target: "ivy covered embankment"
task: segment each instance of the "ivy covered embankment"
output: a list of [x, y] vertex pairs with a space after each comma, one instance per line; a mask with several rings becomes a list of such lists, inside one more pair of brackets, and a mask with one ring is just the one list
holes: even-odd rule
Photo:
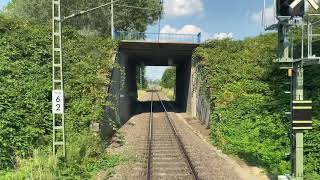
[[106, 102], [106, 89], [110, 82], [110, 73], [114, 66], [112, 58], [118, 45], [109, 39], [102, 37], [81, 35], [76, 31], [66, 28], [63, 33], [65, 82], [66, 119], [68, 148], [67, 152], [68, 158], [66, 163], [61, 160], [54, 160], [51, 154], [52, 132], [51, 98], [52, 82], [52, 58], [51, 28], [47, 26], [34, 24], [5, 16], [0, 14], [0, 179], [52, 179], [63, 178], [84, 179], [89, 178], [99, 171], [114, 166], [120, 158], [107, 156], [102, 139], [89, 131], [90, 121], [102, 122], [103, 109], [106, 105], [111, 106], [110, 102]]
[[[277, 46], [277, 38], [275, 34], [268, 34], [253, 38], [242, 40], [215, 40], [206, 42], [196, 50], [193, 57], [201, 88], [205, 93], [211, 105], [212, 112], [211, 117], [211, 135], [212, 143], [227, 153], [236, 155], [253, 165], [261, 166], [269, 172], [277, 174], [286, 173], [290, 170], [287, 155], [290, 151], [290, 143], [288, 137], [288, 128], [289, 122], [286, 113], [289, 109], [290, 97], [283, 92], [290, 90], [289, 85], [285, 83], [290, 81], [286, 74], [286, 71], [280, 70], [277, 64], [272, 61], [276, 58]], [[319, 150], [320, 138], [320, 126], [317, 120], [319, 113], [315, 110], [315, 118], [314, 129], [305, 135], [305, 172], [309, 178], [320, 177], [320, 154]], [[306, 68], [306, 89], [309, 93], [309, 98], [319, 104], [320, 72], [314, 69]]]

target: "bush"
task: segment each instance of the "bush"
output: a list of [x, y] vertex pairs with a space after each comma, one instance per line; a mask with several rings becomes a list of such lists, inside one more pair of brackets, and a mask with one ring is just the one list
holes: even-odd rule
[[166, 69], [161, 79], [160, 85], [165, 88], [166, 88], [170, 89], [175, 88], [176, 76], [176, 69], [175, 67], [171, 67], [171, 68]]
[[[268, 34], [241, 41], [226, 40], [220, 41], [209, 41], [197, 49], [194, 55], [194, 62], [195, 66], [198, 70], [199, 85], [206, 95], [212, 106], [212, 112], [211, 119], [212, 123], [211, 130], [211, 138], [213, 143], [224, 150], [225, 152], [235, 154], [252, 164], [264, 167], [270, 172], [280, 174], [289, 172], [289, 164], [286, 154], [290, 153], [290, 145], [288, 135], [288, 129], [289, 121], [287, 117], [284, 113], [289, 111], [290, 97], [283, 92], [290, 90], [290, 86], [284, 83], [291, 80], [286, 76], [286, 72], [279, 70], [278, 64], [272, 62], [276, 54], [277, 43], [275, 34]], [[313, 177], [319, 178], [320, 157], [319, 150], [320, 139], [319, 132], [319, 121], [315, 120], [314, 129], [306, 133], [305, 138], [305, 168], [306, 178], [317, 179]], [[311, 99], [318, 104], [320, 95], [318, 92], [320, 88], [320, 74], [316, 66], [305, 70], [306, 99]], [[315, 119], [319, 119], [318, 116], [319, 106], [314, 111]], [[216, 113], [220, 114], [222, 118], [218, 119]]]
[[[198, 75], [202, 83], [199, 85], [206, 95], [212, 106], [212, 118], [211, 137], [214, 144], [222, 148], [225, 152], [235, 154], [244, 159], [251, 164], [265, 167], [268, 170], [275, 173], [282, 173], [287, 171], [289, 166], [285, 154], [289, 152], [289, 141], [287, 137], [287, 120], [284, 114], [285, 108], [289, 103], [289, 97], [284, 97], [284, 86], [282, 81], [285, 77], [283, 72], [280, 72], [272, 62], [273, 58], [275, 58], [276, 40], [274, 35], [270, 34], [242, 41], [225, 40], [221, 41], [209, 41], [201, 47], [197, 49], [194, 55], [195, 65], [199, 71]], [[217, 119], [215, 113], [221, 114], [222, 119]]]
[[[51, 29], [42, 25], [37, 25], [0, 15], [0, 126], [0, 170], [6, 170], [17, 166], [17, 163], [25, 161], [18, 158], [26, 159], [34, 155], [33, 150], [42, 147], [46, 147], [50, 144], [52, 137], [51, 96], [52, 81], [51, 38]], [[100, 37], [86, 36], [81, 36], [77, 32], [70, 29], [66, 29], [63, 31], [65, 80], [67, 139], [71, 138], [87, 131], [91, 121], [102, 121], [104, 106], [111, 105], [110, 102], [106, 102], [106, 88], [110, 82], [110, 72], [114, 66], [114, 62], [112, 62], [112, 57], [117, 46], [113, 41]], [[83, 146], [86, 141], [78, 139], [79, 146]], [[38, 155], [42, 158], [46, 155]], [[34, 157], [35, 162], [38, 157]], [[27, 167], [29, 162], [25, 162]]]
[[99, 171], [106, 171], [107, 176], [112, 174], [111, 169], [119, 163], [121, 159], [117, 156], [110, 156], [106, 154], [103, 146], [99, 137], [89, 133], [90, 132], [83, 132], [72, 136], [69, 138], [68, 149], [67, 153], [69, 158], [66, 161], [60, 160], [51, 154], [51, 148], [43, 149], [34, 149], [32, 158], [26, 159], [18, 159], [17, 164], [16, 170], [12, 171], [4, 172], [0, 173], [0, 178], [9, 180], [13, 179], [17, 180], [30, 179], [45, 179], [49, 180], [54, 179], [88, 179], [95, 176]]

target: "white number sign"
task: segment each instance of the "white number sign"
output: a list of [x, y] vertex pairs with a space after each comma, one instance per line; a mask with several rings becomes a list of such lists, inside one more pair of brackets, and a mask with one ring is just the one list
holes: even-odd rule
[[54, 114], [63, 114], [64, 112], [64, 95], [63, 90], [53, 90], [52, 93], [52, 108], [53, 108], [52, 110]]

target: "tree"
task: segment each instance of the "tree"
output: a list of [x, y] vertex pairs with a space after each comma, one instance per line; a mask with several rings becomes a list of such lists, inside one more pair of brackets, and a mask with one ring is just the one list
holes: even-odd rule
[[[18, 167], [16, 158], [29, 158], [32, 154], [32, 150], [36, 148], [42, 149], [46, 149], [49, 144], [52, 137], [51, 94], [52, 89], [50, 68], [52, 65], [52, 61], [50, 53], [51, 45], [51, 38], [47, 31], [51, 30], [46, 26], [26, 23], [15, 18], [8, 18], [0, 13], [0, 130], [0, 179], [8, 179], [1, 177], [2, 171], [13, 167]], [[75, 30], [65, 29], [64, 43], [64, 47], [67, 52], [65, 56], [65, 88], [67, 102], [66, 102], [68, 118], [68, 123], [65, 125], [68, 130], [68, 144], [72, 136], [77, 137], [84, 133], [86, 138], [90, 136], [86, 131], [92, 121], [109, 122], [109, 119], [104, 119], [104, 107], [113, 103], [107, 100], [106, 88], [110, 83], [110, 72], [114, 67], [112, 60], [114, 53], [118, 45], [108, 38], [100, 37], [87, 37], [79, 35]], [[80, 142], [76, 147], [83, 147]], [[76, 170], [81, 166], [78, 163]], [[20, 167], [27, 164], [19, 164]]]
[[161, 79], [160, 85], [165, 88], [170, 88], [170, 89], [175, 87], [176, 73], [176, 69], [177, 68], [174, 67], [166, 69]]
[[[149, 23], [153, 23], [157, 21], [161, 15], [161, 5], [158, 0], [121, 0], [118, 4], [125, 5], [149, 8], [155, 10], [139, 10], [131, 8], [116, 6], [114, 7], [115, 17], [115, 26], [117, 30], [132, 31], [137, 31], [144, 32], [146, 29]], [[52, 18], [52, 0], [12, 0], [7, 7], [5, 12], [10, 15], [24, 18], [36, 22], [49, 24]], [[75, 18], [69, 19], [67, 24], [79, 29], [87, 29], [96, 31], [104, 35], [110, 35], [110, 6], [107, 6], [96, 11], [91, 12], [88, 14], [82, 15]], [[80, 10], [84, 10], [108, 3], [111, 0], [70, 0], [66, 1], [62, 1], [62, 15], [67, 16]], [[147, 17], [152, 17], [152, 22], [148, 22], [151, 20]]]
[[[146, 67], [144, 66], [138, 66], [136, 69], [136, 76], [137, 84], [139, 89], [144, 89], [148, 88], [148, 80], [146, 78]], [[141, 86], [141, 82], [142, 80], [142, 84]]]

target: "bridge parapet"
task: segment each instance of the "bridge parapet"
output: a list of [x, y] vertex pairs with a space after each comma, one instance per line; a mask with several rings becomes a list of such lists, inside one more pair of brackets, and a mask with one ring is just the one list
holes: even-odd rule
[[137, 32], [119, 31], [115, 31], [115, 37], [117, 40], [124, 41], [143, 42], [147, 42], [166, 43], [181, 43], [200, 44], [201, 42], [201, 33], [195, 34], [183, 34], [163, 33], [153, 33]]

